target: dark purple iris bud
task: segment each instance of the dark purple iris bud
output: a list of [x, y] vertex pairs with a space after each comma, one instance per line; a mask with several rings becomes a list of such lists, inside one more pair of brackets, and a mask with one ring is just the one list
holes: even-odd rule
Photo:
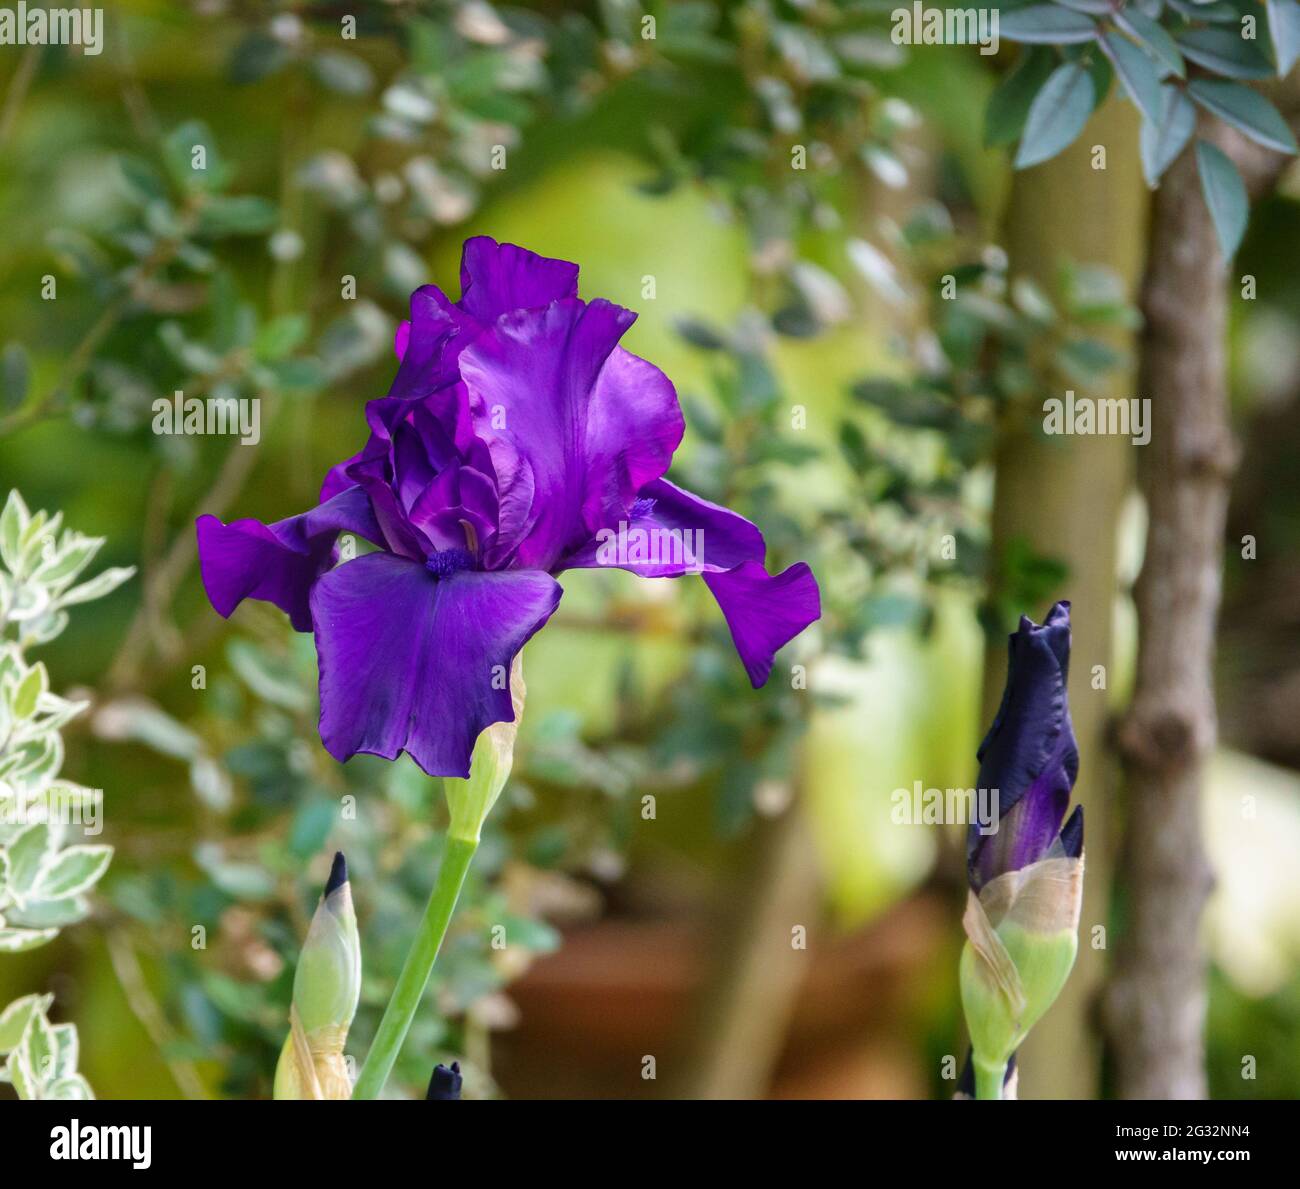
[[436, 1065], [431, 1078], [425, 1100], [457, 1100], [461, 1099], [462, 1077], [458, 1062], [453, 1062], [450, 1068], [442, 1064]]
[[[556, 576], [566, 571], [612, 565], [650, 579], [699, 574], [718, 604], [752, 685], [766, 683], [777, 651], [820, 617], [819, 586], [806, 563], [770, 575], [760, 529], [738, 515], [674, 485], [665, 476], [685, 429], [674, 386], [660, 370], [619, 345], [636, 315], [607, 301], [578, 298], [578, 266], [478, 236], [465, 243], [458, 301], [431, 285], [417, 290], [394, 343], [400, 363], [389, 394], [365, 407], [369, 438], [362, 450], [327, 473], [317, 508], [275, 523], [200, 516], [196, 530], [203, 583], [215, 610], [228, 617], [245, 597], [270, 601], [288, 614], [295, 630], [314, 632], [319, 660], [322, 742], [338, 761], [362, 752], [392, 759], [405, 750], [429, 775], [466, 778], [475, 741], [488, 725], [515, 721], [511, 693], [499, 676], [557, 608], [562, 592]], [[340, 533], [365, 539], [376, 550], [337, 565]]]
[[1062, 829], [1071, 793], [1078, 774], [1079, 755], [1069, 713], [1067, 686], [1070, 648], [1069, 602], [1055, 603], [1042, 626], [1022, 615], [1018, 631], [1010, 636], [1008, 674], [1001, 706], [978, 752], [980, 789], [997, 790], [999, 815], [996, 832], [985, 833], [973, 822], [968, 833], [968, 879], [975, 892], [997, 876], [1029, 866], [1053, 853], [1077, 858], [1082, 853], [1083, 831], [1082, 807], [1078, 807]]

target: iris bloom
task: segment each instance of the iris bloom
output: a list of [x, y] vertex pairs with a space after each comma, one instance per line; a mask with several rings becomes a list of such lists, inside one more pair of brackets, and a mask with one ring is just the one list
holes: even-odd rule
[[[717, 600], [753, 686], [766, 682], [776, 651], [820, 616], [819, 591], [806, 563], [769, 576], [760, 530], [734, 512], [693, 495], [663, 478], [685, 428], [674, 387], [659, 369], [618, 345], [636, 315], [607, 301], [577, 298], [578, 266], [480, 236], [465, 243], [458, 302], [431, 285], [417, 290], [395, 343], [400, 364], [389, 394], [365, 407], [370, 436], [362, 451], [329, 471], [315, 509], [275, 523], [201, 516], [197, 524], [202, 579], [214, 608], [228, 617], [245, 597], [270, 601], [287, 613], [297, 631], [314, 631], [319, 661], [322, 741], [338, 761], [363, 752], [392, 759], [405, 750], [430, 775], [467, 777], [475, 738], [488, 724], [514, 720], [508, 680], [514, 656], [554, 612], [562, 593], [556, 574], [610, 563], [652, 579], [699, 572]], [[336, 538], [354, 533], [377, 550], [336, 566]]]
[[1055, 604], [1041, 626], [1022, 616], [1018, 632], [1011, 636], [1007, 682], [1001, 707], [980, 749], [979, 788], [999, 791], [999, 816], [996, 832], [983, 834], [977, 822], [970, 827], [968, 846], [969, 893], [963, 924], [968, 939], [960, 961], [961, 995], [972, 1046], [973, 1082], [978, 1098], [1002, 1098], [1017, 1047], [1058, 995], [1075, 961], [1083, 881], [1083, 808], [1064, 818], [1080, 763], [1066, 698], [1070, 643], [1069, 603]]

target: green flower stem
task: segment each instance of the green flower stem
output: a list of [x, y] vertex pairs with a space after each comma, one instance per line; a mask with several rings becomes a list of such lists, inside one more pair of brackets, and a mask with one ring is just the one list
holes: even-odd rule
[[423, 995], [477, 846], [477, 841], [449, 836], [441, 867], [422, 920], [353, 1091], [353, 1099], [373, 1099], [378, 1097], [388, 1077]]
[[1007, 1063], [984, 1063], [976, 1055], [972, 1059], [975, 1081], [976, 1099], [985, 1099], [998, 1100], [1002, 1099], [1004, 1082], [1006, 1075]]

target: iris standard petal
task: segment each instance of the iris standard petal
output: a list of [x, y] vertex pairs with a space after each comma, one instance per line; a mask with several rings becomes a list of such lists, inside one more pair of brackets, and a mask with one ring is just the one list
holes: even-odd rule
[[308, 596], [312, 583], [333, 564], [334, 543], [340, 532], [351, 532], [377, 544], [384, 540], [370, 503], [362, 489], [352, 485], [307, 513], [268, 525], [254, 519], [240, 519], [224, 525], [215, 515], [200, 516], [196, 523], [201, 577], [210, 601], [222, 617], [229, 617], [244, 598], [265, 599], [287, 613], [296, 631], [311, 630]]
[[419, 399], [456, 379], [455, 361], [459, 350], [480, 328], [478, 323], [448, 299], [437, 286], [425, 285], [414, 291], [409, 301], [410, 320], [400, 325], [394, 341], [400, 362], [397, 374], [389, 391], [389, 396], [406, 400]]
[[513, 244], [501, 244], [487, 236], [478, 236], [464, 242], [460, 270], [462, 297], [454, 303], [436, 285], [423, 286], [411, 295], [410, 320], [398, 325], [393, 349], [402, 365], [390, 395], [409, 399], [423, 395], [455, 378], [455, 357], [480, 332], [504, 313], [549, 305], [552, 301], [578, 296], [578, 265], [542, 256]]
[[461, 355], [460, 366], [477, 434], [486, 441], [493, 456], [507, 466], [516, 455], [527, 460], [533, 476], [535, 519], [516, 551], [514, 565], [549, 570], [626, 506], [639, 487], [665, 471], [683, 430], [673, 386], [652, 366], [616, 350], [618, 341], [636, 315], [607, 301], [582, 302], [571, 298], [553, 303], [545, 309], [505, 315]]
[[460, 274], [462, 291], [458, 306], [481, 323], [491, 323], [502, 314], [518, 310], [545, 306], [556, 300], [577, 297], [579, 269], [577, 265], [563, 260], [544, 257], [513, 244], [501, 244], [486, 235], [469, 238], [463, 246]]
[[438, 579], [421, 564], [384, 553], [372, 553], [334, 569], [313, 586], [310, 603], [320, 665], [321, 737], [329, 753], [341, 762], [359, 752], [393, 759], [404, 750], [430, 775], [468, 777], [474, 740], [488, 724], [514, 719], [508, 680], [514, 655], [554, 611], [562, 592], [557, 582], [546, 573], [461, 571]]
[[732, 570], [704, 572], [703, 578], [722, 610], [738, 652], [754, 688], [762, 687], [770, 674], [776, 652], [821, 616], [818, 584], [806, 563], [796, 563], [777, 575], [769, 575], [759, 561], [747, 561]]

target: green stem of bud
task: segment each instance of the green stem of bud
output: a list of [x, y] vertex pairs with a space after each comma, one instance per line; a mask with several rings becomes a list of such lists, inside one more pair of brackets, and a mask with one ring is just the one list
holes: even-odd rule
[[422, 920], [353, 1091], [353, 1099], [373, 1099], [378, 1097], [390, 1073], [423, 995], [477, 846], [478, 842], [449, 836], [441, 867]]
[[993, 1100], [1001, 1100], [1003, 1096], [1003, 1089], [1008, 1062], [984, 1062], [977, 1056], [971, 1056], [975, 1081], [976, 1099]]

